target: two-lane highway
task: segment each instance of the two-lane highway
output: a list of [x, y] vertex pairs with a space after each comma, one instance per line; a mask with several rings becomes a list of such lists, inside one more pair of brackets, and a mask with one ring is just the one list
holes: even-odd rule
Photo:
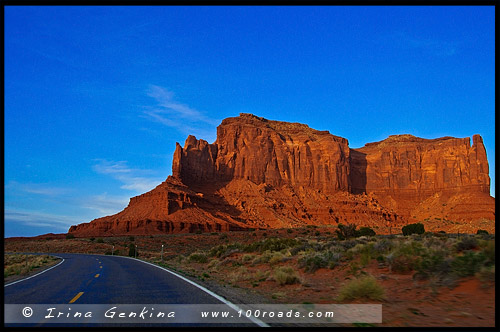
[[10, 284], [4, 286], [4, 304], [156, 304], [221, 304], [232, 305], [224, 299], [161, 268], [138, 260], [120, 256], [113, 256], [78, 254], [58, 254], [51, 254], [63, 258], [64, 262], [56, 267], [32, 278]]

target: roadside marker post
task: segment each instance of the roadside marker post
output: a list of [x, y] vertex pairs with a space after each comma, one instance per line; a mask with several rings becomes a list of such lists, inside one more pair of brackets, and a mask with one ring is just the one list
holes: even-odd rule
[[162, 244], [161, 255], [161, 262], [163, 262], [163, 254], [164, 244]]
[[137, 258], [137, 245], [135, 245], [135, 258]]
[[112, 257], [114, 254], [114, 244], [112, 247]]

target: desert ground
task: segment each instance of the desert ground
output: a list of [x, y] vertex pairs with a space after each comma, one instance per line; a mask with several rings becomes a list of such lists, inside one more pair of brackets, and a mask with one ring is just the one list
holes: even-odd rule
[[184, 275], [234, 301], [252, 303], [259, 299], [264, 303], [381, 303], [383, 307], [383, 326], [485, 326], [495, 326], [495, 234], [452, 234], [427, 232], [423, 234], [363, 236], [340, 240], [335, 233], [336, 227], [309, 227], [304, 228], [244, 231], [238, 232], [85, 238], [66, 238], [62, 235], [33, 238], [17, 238], [5, 239], [5, 252], [48, 252], [87, 253], [111, 255], [136, 255], [135, 249], [137, 245], [137, 258], [164, 266]]

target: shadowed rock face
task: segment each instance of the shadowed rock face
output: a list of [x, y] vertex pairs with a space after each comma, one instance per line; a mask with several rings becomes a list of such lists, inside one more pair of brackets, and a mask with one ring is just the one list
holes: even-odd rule
[[184, 147], [177, 143], [172, 165], [172, 176], [152, 191], [131, 199], [128, 207], [118, 214], [71, 227], [70, 232], [78, 236], [132, 234], [143, 234], [233, 230], [254, 227], [266, 228], [345, 223], [356, 223], [361, 226], [395, 226], [426, 217], [452, 218], [459, 220], [494, 219], [494, 198], [489, 196], [488, 164], [485, 149], [480, 136], [474, 134], [472, 147], [469, 138], [446, 137], [430, 140], [407, 135], [394, 135], [380, 142], [366, 144], [364, 148], [350, 149], [346, 139], [332, 135], [327, 131], [317, 131], [303, 124], [272, 121], [249, 114], [240, 114], [239, 117], [224, 119], [217, 129], [217, 140], [212, 144], [192, 136], [187, 137]]

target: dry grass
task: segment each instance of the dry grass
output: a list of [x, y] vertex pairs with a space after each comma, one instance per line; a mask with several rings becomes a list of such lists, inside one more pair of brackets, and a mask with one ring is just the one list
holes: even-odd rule
[[4, 254], [4, 278], [14, 275], [18, 275], [22, 276], [27, 275], [33, 270], [37, 268], [51, 266], [56, 264], [60, 260], [52, 256], [44, 255], [36, 255], [14, 254]]
[[339, 301], [359, 299], [359, 298], [363, 298], [375, 300], [383, 300], [385, 297], [385, 292], [382, 286], [379, 285], [376, 280], [373, 276], [366, 276], [361, 278], [357, 279], [351, 281], [347, 284], [340, 290]]

